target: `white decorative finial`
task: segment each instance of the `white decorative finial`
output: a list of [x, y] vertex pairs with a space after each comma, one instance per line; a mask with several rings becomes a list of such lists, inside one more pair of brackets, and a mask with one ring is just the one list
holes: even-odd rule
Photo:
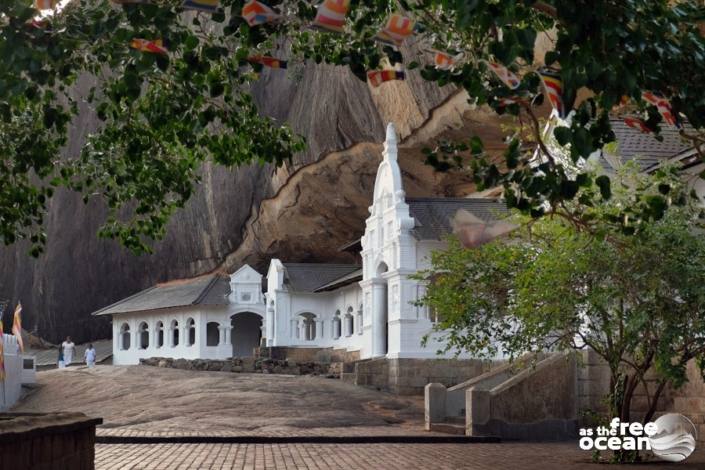
[[390, 160], [397, 160], [397, 139], [396, 130], [394, 125], [391, 121], [387, 126], [386, 133], [386, 138], [384, 146], [384, 158]]

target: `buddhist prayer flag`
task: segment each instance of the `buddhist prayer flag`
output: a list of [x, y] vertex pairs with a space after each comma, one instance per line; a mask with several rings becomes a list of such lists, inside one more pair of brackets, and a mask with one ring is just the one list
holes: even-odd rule
[[513, 90], [519, 87], [521, 82], [516, 75], [503, 65], [495, 62], [486, 62], [491, 71], [509, 88]]
[[21, 324], [21, 315], [22, 307], [19, 301], [14, 312], [12, 330], [13, 335], [15, 335], [21, 352], [24, 352], [24, 347], [21, 333], [22, 329]]
[[624, 123], [628, 126], [632, 128], [636, 129], [643, 133], [651, 133], [652, 131], [647, 125], [645, 121], [639, 118], [633, 117], [624, 117]]
[[462, 52], [454, 56], [444, 52], [438, 51], [434, 51], [434, 62], [436, 69], [443, 70], [452, 70], [459, 62], [463, 57]]
[[35, 8], [39, 10], [47, 10], [54, 9], [55, 7], [59, 2], [59, 0], [35, 0], [34, 3]]
[[161, 39], [151, 41], [149, 40], [137, 38], [132, 40], [131, 47], [137, 50], [144, 52], [159, 54], [166, 54], [168, 53], [167, 49], [163, 46], [163, 43]]
[[251, 56], [247, 58], [248, 62], [253, 63], [257, 63], [262, 65], [266, 67], [278, 69], [287, 69], [287, 61], [278, 59], [268, 56]]
[[518, 226], [504, 220], [500, 220], [489, 222], [484, 221], [466, 210], [460, 209], [456, 213], [451, 221], [453, 232], [458, 238], [462, 245], [467, 248], [475, 248], [491, 241], [501, 236], [505, 235], [518, 228]]
[[565, 115], [565, 112], [563, 100], [563, 88], [562, 81], [558, 74], [543, 69], [539, 74], [543, 83], [549, 101], [558, 114], [562, 119]]
[[648, 91], [642, 93], [642, 99], [648, 103], [655, 106], [665, 122], [670, 125], [680, 128], [681, 127], [676, 117], [673, 112], [669, 101], [664, 97]]
[[244, 5], [242, 9], [241, 15], [249, 25], [251, 27], [271, 22], [277, 21], [281, 16], [268, 6], [256, 0], [251, 0]]
[[333, 32], [343, 32], [346, 16], [348, 12], [350, 4], [350, 0], [325, 0], [322, 4], [318, 6], [318, 11], [313, 23], [314, 27]]
[[383, 83], [388, 81], [395, 80], [405, 80], [405, 71], [389, 70], [377, 70], [375, 71], [368, 71], [367, 76], [368, 80], [373, 87], [377, 87]]
[[376, 36], [379, 41], [391, 44], [399, 47], [405, 39], [414, 33], [415, 20], [403, 16], [399, 14], [392, 14], [384, 27]]
[[196, 10], [210, 13], [215, 12], [219, 5], [219, 0], [185, 0], [183, 4], [183, 8], [186, 9]]
[[497, 100], [497, 108], [504, 108], [511, 105], [516, 104], [528, 104], [526, 100], [518, 96], [509, 97], [501, 98]]

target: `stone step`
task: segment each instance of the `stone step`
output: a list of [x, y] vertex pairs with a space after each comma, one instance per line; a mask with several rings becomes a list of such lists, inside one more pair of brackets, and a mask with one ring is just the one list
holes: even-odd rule
[[465, 435], [465, 425], [455, 424], [445, 422], [447, 423], [432, 423], [430, 426], [430, 431], [438, 432], [447, 434], [460, 435]]

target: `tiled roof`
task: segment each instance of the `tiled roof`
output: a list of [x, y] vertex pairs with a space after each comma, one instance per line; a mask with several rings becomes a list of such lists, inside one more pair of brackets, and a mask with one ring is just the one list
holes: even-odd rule
[[[672, 126], [662, 125], [660, 134], [663, 138], [662, 142], [656, 139], [653, 134], [646, 134], [627, 126], [621, 119], [612, 119], [611, 125], [616, 137], [618, 147], [617, 151], [618, 157], [622, 164], [633, 159], [642, 171], [677, 155], [691, 148], [691, 145], [683, 141], [676, 128]], [[685, 124], [686, 130], [691, 129], [689, 125]], [[603, 166], [607, 162], [603, 159]]]
[[416, 238], [422, 240], [440, 240], [446, 235], [452, 232], [451, 222], [457, 211], [463, 209], [485, 221], [495, 220], [509, 214], [505, 203], [493, 198], [407, 198], [406, 202], [409, 206], [411, 216], [415, 219], [416, 225], [412, 232]]
[[228, 305], [227, 297], [230, 292], [229, 276], [221, 274], [212, 274], [189, 279], [172, 281], [156, 285], [93, 313], [93, 315], [107, 315], [154, 310], [195, 305]]
[[283, 263], [285, 270], [285, 281], [293, 291], [300, 292], [313, 292], [317, 289], [360, 269], [359, 265], [341, 264], [298, 263]]
[[362, 268], [357, 270], [353, 272], [334, 280], [329, 283], [317, 288], [315, 292], [329, 291], [354, 283], [354, 282], [362, 280], [363, 274]]

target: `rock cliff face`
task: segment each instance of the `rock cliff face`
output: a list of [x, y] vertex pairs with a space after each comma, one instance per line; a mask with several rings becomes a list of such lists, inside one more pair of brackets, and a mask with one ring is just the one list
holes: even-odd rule
[[[63, 190], [53, 198], [46, 221], [49, 241], [44, 254], [36, 260], [27, 256], [27, 247], [21, 243], [0, 249], [0, 299], [23, 300], [25, 328], [55, 342], [68, 334], [80, 341], [110, 336], [108, 321], [91, 318], [89, 313], [158, 282], [200, 274], [220, 268], [235, 269], [245, 261], [263, 270], [270, 256], [292, 261], [321, 261], [347, 259], [336, 248], [360, 236], [370, 201], [386, 121], [394, 121], [403, 138], [401, 155], [408, 195], [461, 194], [472, 189], [468, 182], [451, 176], [439, 177], [422, 164], [420, 148], [441, 134], [468, 133], [486, 123], [489, 116], [468, 107], [466, 97], [450, 87], [442, 89], [427, 83], [412, 72], [406, 82], [390, 82], [372, 91], [345, 69], [328, 66], [303, 65], [286, 73], [279, 70], [266, 71], [253, 91], [262, 112], [287, 123], [307, 139], [308, 148], [282, 169], [255, 164], [230, 170], [206, 164], [202, 169], [202, 185], [187, 207], [174, 216], [166, 238], [155, 246], [154, 255], [136, 257], [112, 241], [98, 239], [95, 234], [105, 215], [105, 209], [97, 200], [84, 205], [78, 195]], [[70, 154], [78, 149], [86, 135], [97, 128], [93, 111], [85, 105], [72, 130]], [[75, 90], [79, 95], [90, 87], [85, 78]]]

